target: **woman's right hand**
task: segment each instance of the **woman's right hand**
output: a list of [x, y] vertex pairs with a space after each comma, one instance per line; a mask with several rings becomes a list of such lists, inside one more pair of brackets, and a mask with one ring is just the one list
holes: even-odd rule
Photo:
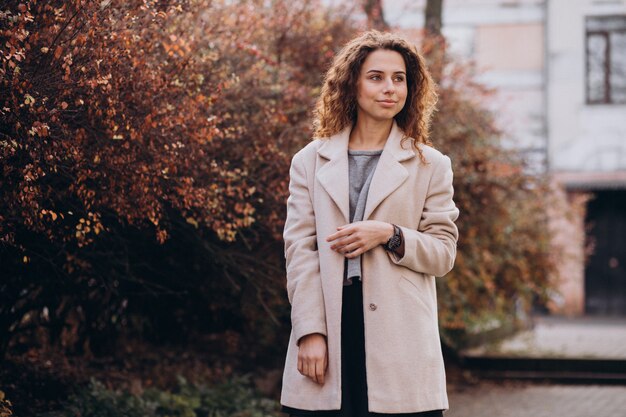
[[301, 337], [299, 342], [298, 365], [298, 370], [301, 374], [310, 378], [318, 384], [324, 384], [324, 379], [328, 364], [328, 357], [326, 337], [318, 332]]

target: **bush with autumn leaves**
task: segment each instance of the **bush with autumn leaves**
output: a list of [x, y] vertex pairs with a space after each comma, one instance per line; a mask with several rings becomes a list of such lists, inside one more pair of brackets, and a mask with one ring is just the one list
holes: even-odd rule
[[[454, 269], [438, 282], [438, 293], [440, 320], [447, 341], [458, 346], [472, 341], [466, 334], [480, 333], [500, 327], [509, 328], [528, 325], [523, 321], [534, 308], [544, 309], [549, 297], [556, 264], [560, 258], [560, 248], [553, 243], [548, 222], [547, 206], [553, 198], [545, 175], [535, 172], [528, 166], [524, 155], [501, 145], [500, 141], [507, 133], [497, 129], [493, 114], [486, 110], [485, 103], [495, 92], [473, 81], [471, 66], [454, 62], [444, 56], [441, 71], [443, 78], [440, 84], [440, 105], [434, 121], [431, 136], [436, 146], [453, 160], [455, 201], [460, 210], [458, 251]], [[423, 47], [429, 52], [439, 42], [426, 42]]]
[[[232, 1], [191, 0], [179, 2], [149, 0], [59, 1], [6, 1], [0, 8], [0, 207], [0, 348], [28, 349], [28, 345], [46, 343], [79, 352], [107, 351], [121, 333], [130, 332], [155, 341], [181, 341], [198, 334], [234, 332], [259, 346], [282, 346], [288, 319], [281, 237], [291, 155], [310, 139], [311, 111], [324, 71], [336, 50], [359, 29], [348, 10], [329, 9], [316, 0]], [[459, 255], [456, 269], [441, 282], [442, 326], [460, 329], [487, 312], [511, 313], [513, 296], [527, 301], [544, 291], [550, 266], [539, 181], [524, 174], [520, 160], [499, 146], [490, 116], [468, 97], [467, 90], [477, 89], [459, 72], [443, 71], [440, 106], [433, 128], [433, 144], [453, 157], [457, 203], [461, 209]]]

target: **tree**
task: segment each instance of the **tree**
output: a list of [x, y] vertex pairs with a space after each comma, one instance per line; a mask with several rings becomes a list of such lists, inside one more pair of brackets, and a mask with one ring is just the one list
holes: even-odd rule
[[442, 71], [444, 64], [446, 45], [446, 41], [441, 32], [442, 24], [443, 0], [427, 0], [425, 10], [425, 34], [426, 44], [430, 49], [429, 57], [430, 65], [430, 69], [434, 79], [439, 82], [442, 77]]
[[367, 24], [368, 28], [375, 29], [383, 31], [389, 30], [389, 26], [386, 22], [384, 18], [384, 12], [382, 2], [382, 0], [361, 0], [363, 9], [367, 17]]
[[442, 22], [443, 0], [427, 0], [425, 10], [425, 28], [427, 35], [431, 37], [438, 37], [442, 36], [441, 30]]

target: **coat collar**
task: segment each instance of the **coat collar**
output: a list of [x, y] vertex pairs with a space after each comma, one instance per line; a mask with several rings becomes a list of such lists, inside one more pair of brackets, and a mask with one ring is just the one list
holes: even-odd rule
[[[404, 182], [408, 176], [408, 172], [401, 162], [415, 157], [415, 152], [410, 145], [403, 148], [401, 140], [405, 135], [394, 120], [392, 128], [383, 149], [371, 182], [366, 203], [363, 220], [367, 220], [378, 205]], [[349, 126], [340, 132], [324, 140], [323, 144], [318, 148], [317, 153], [329, 161], [322, 165], [317, 172], [316, 177], [326, 191], [331, 197], [342, 213], [346, 224], [350, 222], [349, 215], [349, 178], [348, 157], [347, 153], [350, 133], [353, 126]]]

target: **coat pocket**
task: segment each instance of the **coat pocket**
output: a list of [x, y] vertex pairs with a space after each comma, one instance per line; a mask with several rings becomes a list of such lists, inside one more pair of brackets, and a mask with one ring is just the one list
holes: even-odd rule
[[436, 308], [429, 296], [428, 283], [425, 282], [426, 278], [420, 274], [416, 274], [413, 275], [401, 274], [398, 284], [402, 291], [409, 296], [414, 301], [418, 308], [428, 314], [429, 317], [434, 317], [436, 314]]

